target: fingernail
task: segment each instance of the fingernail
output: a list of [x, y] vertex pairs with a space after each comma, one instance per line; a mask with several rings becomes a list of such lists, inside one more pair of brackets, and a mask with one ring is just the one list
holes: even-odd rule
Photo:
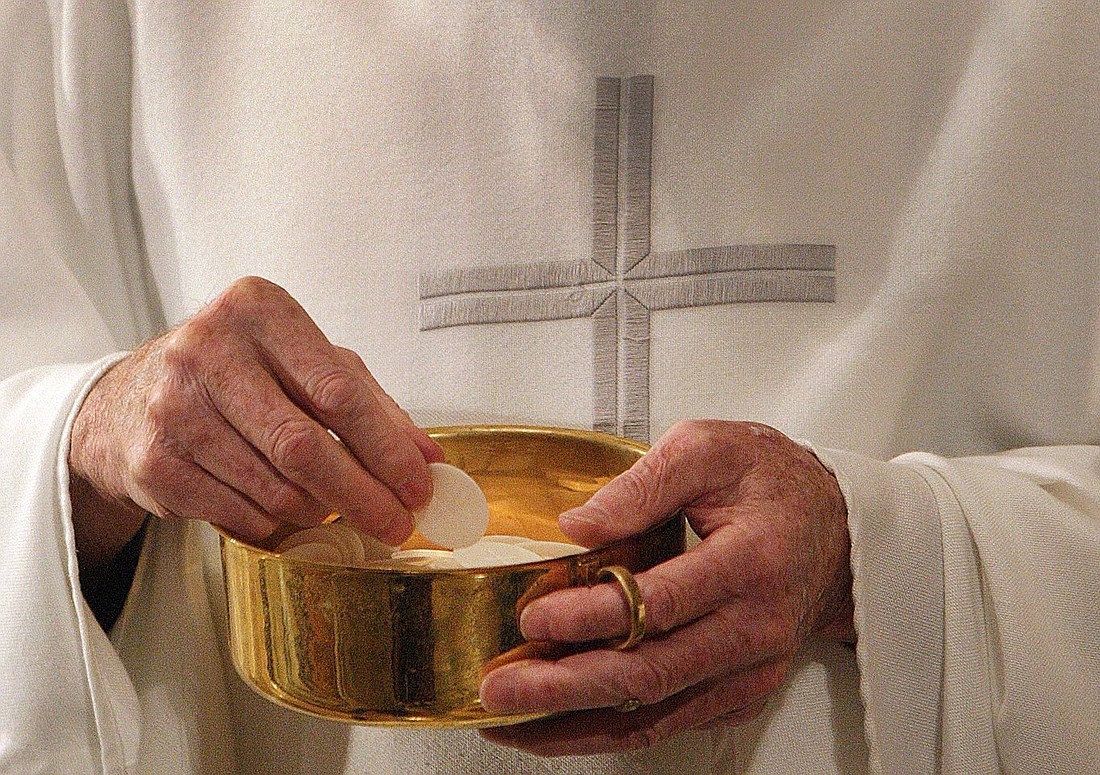
[[592, 524], [590, 520], [584, 518], [583, 513], [578, 510], [580, 509], [571, 509], [561, 513], [559, 516], [559, 523]]
[[[539, 628], [539, 620], [537, 614], [537, 609], [540, 607], [538, 601], [534, 601], [522, 609], [519, 619], [519, 624], [521, 635], [528, 640], [544, 640], [548, 639], [546, 633], [542, 631], [546, 628]], [[536, 609], [535, 615], [531, 613], [532, 608]]]
[[579, 509], [574, 509], [562, 513], [559, 517], [559, 528], [570, 538], [576, 542], [586, 546], [591, 546], [601, 543], [606, 540], [606, 526], [590, 516], [591, 512], [584, 511]]
[[560, 517], [576, 523], [594, 525], [600, 523], [602, 515], [606, 514], [602, 508], [594, 508], [591, 502], [586, 503], [569, 509], [561, 513]]
[[519, 705], [516, 687], [517, 670], [522, 670], [522, 663], [510, 663], [502, 666], [494, 670], [483, 679], [479, 687], [479, 698], [484, 710], [490, 713], [499, 714], [522, 712], [526, 710]]

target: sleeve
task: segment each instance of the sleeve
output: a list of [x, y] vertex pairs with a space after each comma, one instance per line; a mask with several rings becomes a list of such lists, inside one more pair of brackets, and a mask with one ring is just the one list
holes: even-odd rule
[[1100, 449], [1087, 445], [1014, 450], [997, 455], [951, 459], [916, 452], [884, 463], [846, 452], [824, 451], [821, 456], [837, 476], [848, 502], [861, 691], [873, 771], [883, 772], [997, 773], [1100, 772]]
[[[69, 429], [84, 395], [137, 333], [136, 317], [125, 312], [133, 303], [132, 289], [126, 286], [119, 247], [127, 238], [104, 187], [76, 185], [81, 158], [90, 159], [95, 145], [88, 133], [73, 135], [74, 106], [59, 106], [54, 98], [77, 99], [95, 85], [86, 80], [67, 89], [58, 76], [57, 47], [64, 47], [73, 14], [64, 4], [17, 2], [0, 9], [0, 268], [0, 534], [0, 758], [0, 772], [128, 772], [137, 761], [141, 713], [138, 698], [123, 663], [81, 596], [69, 501], [67, 460]], [[65, 137], [76, 139], [74, 151], [67, 154]], [[102, 160], [114, 152], [99, 148]]]
[[46, 367], [23, 372], [0, 382], [0, 433], [5, 441], [0, 458], [0, 549], [4, 571], [0, 579], [0, 592], [4, 600], [0, 623], [0, 770], [25, 773], [52, 771], [72, 773], [125, 771], [136, 759], [140, 716], [139, 703], [121, 661], [81, 597], [73, 533], [69, 517], [67, 455], [68, 428], [84, 393], [114, 358], [106, 358], [90, 364]]

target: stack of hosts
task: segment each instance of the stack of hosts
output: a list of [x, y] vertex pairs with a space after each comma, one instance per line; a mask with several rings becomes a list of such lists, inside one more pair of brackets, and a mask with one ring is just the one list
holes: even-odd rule
[[[1100, 772], [1100, 152], [1095, 119], [1100, 97], [1100, 4], [1094, 1], [759, 3], [299, 3], [257, 15], [223, 2], [14, 1], [0, 13], [0, 277], [0, 504], [0, 770], [7, 772], [504, 772]], [[473, 422], [593, 427], [656, 442], [637, 466], [560, 519], [569, 538], [589, 546], [639, 532], [682, 507], [701, 541], [683, 556], [636, 577], [648, 613], [646, 636], [632, 648], [511, 664], [485, 677], [480, 699], [493, 712], [560, 711], [550, 720], [486, 731], [406, 731], [346, 726], [289, 712], [251, 694], [223, 660], [224, 603], [212, 523], [256, 539], [333, 513], [390, 546], [402, 542], [431, 493], [429, 467], [442, 453], [418, 427]], [[526, 637], [569, 642], [623, 636], [630, 625], [616, 584], [540, 598], [521, 621]]]

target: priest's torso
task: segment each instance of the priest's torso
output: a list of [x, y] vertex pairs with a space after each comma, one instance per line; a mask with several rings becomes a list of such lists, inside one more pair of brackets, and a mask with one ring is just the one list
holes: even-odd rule
[[[1086, 392], [1092, 343], [1063, 333], [1089, 321], [1095, 308], [1095, 211], [1095, 154], [1087, 94], [1074, 99], [1070, 53], [1096, 59], [1085, 12], [968, 3], [929, 9], [906, 3], [794, 4], [666, 3], [315, 3], [259, 12], [217, 3], [135, 4], [134, 158], [138, 199], [149, 258], [170, 322], [193, 312], [241, 274], [260, 274], [288, 288], [334, 341], [359, 351], [384, 386], [424, 424], [500, 421], [607, 427], [654, 438], [681, 416], [751, 418], [827, 443], [884, 456], [917, 447], [952, 453], [1067, 438], [1080, 417], [1055, 416], [1043, 395]], [[638, 107], [646, 84], [633, 76], [651, 76], [652, 108]], [[684, 259], [683, 250], [741, 246]], [[1037, 356], [1058, 369], [1037, 370]]]
[[[1098, 63], [1087, 10], [971, 2], [928, 8], [912, 3], [304, 3], [257, 11], [236, 3], [133, 3], [133, 171], [148, 261], [170, 323], [193, 313], [240, 275], [259, 274], [287, 288], [335, 342], [356, 349], [385, 388], [423, 425], [494, 422], [593, 427], [652, 440], [681, 417], [753, 419], [816, 442], [882, 457], [913, 449], [961, 453], [1089, 438], [1096, 426], [1094, 323], [1098, 302], [1095, 95], [1073, 93], [1081, 59]], [[562, 760], [536, 764], [489, 748], [470, 733], [430, 734], [347, 729], [285, 714], [243, 693], [237, 700], [243, 760], [260, 763], [288, 746], [310, 766], [388, 771], [394, 759], [417, 773], [436, 765], [461, 771], [736, 771], [796, 751], [803, 771], [857, 771], [865, 762], [854, 658], [824, 646], [809, 658], [791, 694], [751, 728], [735, 733], [701, 733], [672, 746], [602, 763]], [[800, 723], [795, 705], [812, 709]]]

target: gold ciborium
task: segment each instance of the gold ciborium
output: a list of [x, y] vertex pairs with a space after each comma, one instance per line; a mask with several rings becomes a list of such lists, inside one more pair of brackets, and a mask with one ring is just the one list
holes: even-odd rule
[[[302, 712], [349, 723], [391, 726], [484, 727], [530, 721], [539, 715], [490, 715], [479, 706], [478, 687], [487, 669], [516, 657], [556, 651], [554, 645], [526, 643], [518, 631], [519, 612], [533, 598], [557, 589], [615, 579], [608, 567], [640, 572], [684, 551], [686, 523], [680, 514], [660, 525], [628, 539], [559, 559], [483, 569], [442, 570], [350, 568], [286, 558], [223, 534], [221, 544], [228, 604], [230, 652], [237, 671], [253, 689], [273, 701]], [[568, 541], [556, 522], [560, 512], [580, 504], [646, 452], [642, 444], [600, 433], [565, 429], [503, 426], [433, 428], [429, 434], [442, 445], [448, 462], [468, 472], [486, 492], [490, 510], [489, 533], [524, 536], [541, 540]], [[429, 546], [415, 534], [403, 548]]]

